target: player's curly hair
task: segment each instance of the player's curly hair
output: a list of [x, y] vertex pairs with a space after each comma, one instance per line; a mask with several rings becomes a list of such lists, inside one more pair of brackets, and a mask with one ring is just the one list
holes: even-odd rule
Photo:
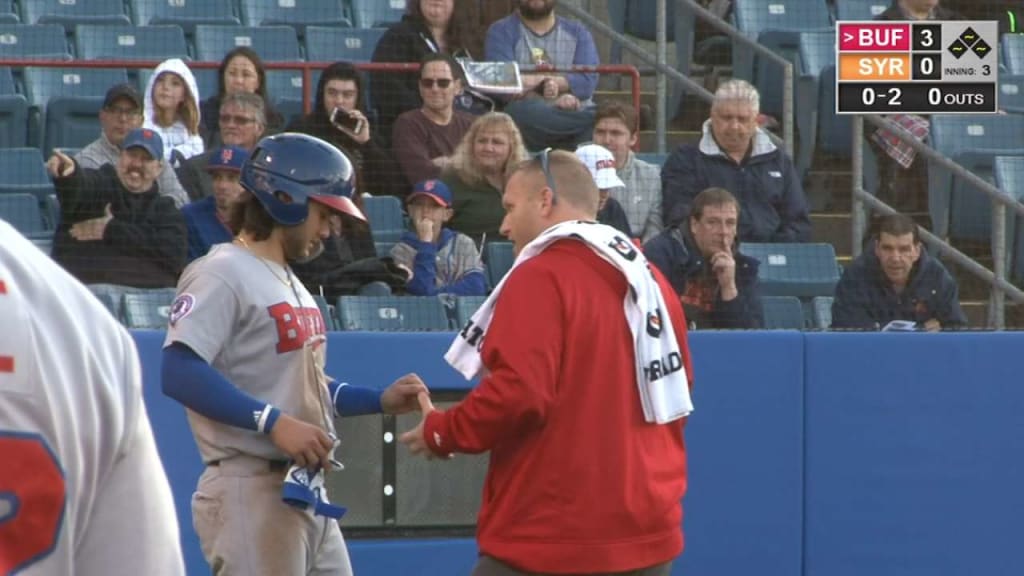
[[246, 198], [233, 203], [229, 208], [228, 226], [233, 235], [237, 236], [244, 230], [251, 233], [256, 241], [268, 239], [276, 223], [254, 195], [246, 193]]

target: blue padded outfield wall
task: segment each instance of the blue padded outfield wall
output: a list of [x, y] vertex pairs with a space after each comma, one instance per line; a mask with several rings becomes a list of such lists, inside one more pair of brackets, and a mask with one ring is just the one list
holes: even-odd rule
[[[1020, 375], [1024, 333], [920, 334], [853, 334], [778, 332], [700, 332], [690, 336], [695, 365], [695, 411], [687, 427], [691, 487], [684, 503], [687, 548], [672, 574], [728, 576], [943, 576], [1024, 574], [1024, 558], [1020, 546], [1024, 526], [1024, 379]], [[328, 345], [328, 373], [352, 382], [383, 385], [409, 371], [417, 371], [434, 390], [454, 390], [467, 386], [440, 358], [451, 339], [449, 334], [331, 333]], [[147, 406], [176, 499], [190, 575], [209, 575], [191, 525], [188, 501], [202, 467], [181, 407], [159, 393], [159, 358], [163, 332], [136, 331], [135, 335], [143, 362]], [[476, 559], [473, 539], [349, 540], [356, 575], [454, 576], [468, 574]]]

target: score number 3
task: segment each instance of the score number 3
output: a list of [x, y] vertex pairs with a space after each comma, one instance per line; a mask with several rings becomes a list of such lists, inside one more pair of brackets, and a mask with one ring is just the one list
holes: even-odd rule
[[0, 468], [0, 574], [11, 573], [43, 559], [56, 547], [63, 520], [66, 495], [66, 483], [60, 464], [44, 438], [37, 434], [0, 430], [0, 452], [3, 456], [3, 464]]

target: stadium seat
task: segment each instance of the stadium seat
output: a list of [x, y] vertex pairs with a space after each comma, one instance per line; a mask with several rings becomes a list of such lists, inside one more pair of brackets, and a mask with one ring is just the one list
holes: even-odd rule
[[70, 31], [75, 25], [85, 23], [130, 25], [131, 21], [124, 10], [124, 3], [120, 0], [21, 0], [22, 15], [26, 24], [58, 24]]
[[68, 60], [72, 58], [69, 51], [64, 28], [59, 25], [52, 24], [42, 25], [0, 24], [0, 58], [21, 59]]
[[[42, 203], [44, 209], [43, 214], [44, 221], [49, 229], [54, 230], [58, 227], [60, 218], [60, 204], [56, 193], [52, 193], [46, 195]], [[68, 153], [69, 157], [74, 155]]]
[[378, 257], [385, 257], [390, 255], [392, 249], [398, 242], [382, 241], [374, 241], [375, 250]]
[[494, 241], [484, 244], [483, 259], [485, 263], [488, 282], [491, 288], [495, 288], [508, 271], [510, 270], [515, 260], [512, 243], [505, 241]]
[[266, 0], [240, 0], [242, 23], [247, 26], [287, 25], [293, 27], [300, 37], [304, 35], [306, 26], [314, 25], [321, 26], [335, 26], [352, 27], [351, 23], [345, 14], [342, 3], [337, 0], [292, 0], [275, 2]]
[[800, 137], [800, 144], [795, 161], [798, 174], [805, 175], [810, 168], [817, 149], [829, 154], [847, 157], [851, 156], [852, 126], [849, 116], [840, 116], [835, 113], [835, 34], [830, 31], [803, 32], [799, 36], [799, 59], [801, 68], [798, 72], [796, 90], [794, 94], [794, 109], [797, 131]]
[[390, 24], [400, 21], [407, 8], [407, 0], [351, 0], [352, 25], [357, 28], [385, 27]]
[[387, 29], [381, 28], [346, 28], [311, 26], [306, 29], [305, 39], [307, 60], [313, 62], [333, 62], [341, 60], [351, 62], [370, 62], [374, 51], [379, 40]]
[[1024, 74], [1024, 35], [1007, 33], [1002, 36], [1001, 47], [1002, 62], [1005, 66], [1007, 74]]
[[53, 185], [49, 175], [46, 170], [44, 160], [40, 150], [34, 148], [17, 148], [5, 149], [0, 155], [0, 196], [9, 193], [30, 193], [34, 195], [39, 203], [44, 202], [49, 195], [54, 193]]
[[325, 325], [325, 329], [329, 331], [334, 331], [338, 330], [338, 324], [332, 307], [323, 296], [316, 294], [312, 294], [313, 297], [316, 302], [319, 309]]
[[26, 93], [32, 106], [43, 109], [52, 97], [96, 97], [103, 98], [110, 87], [114, 85], [129, 82], [125, 69], [73, 68], [57, 68], [27, 67], [24, 72]]
[[0, 23], [18, 23], [21, 21], [14, 9], [14, 2], [11, 0], [0, 1]]
[[812, 299], [812, 326], [817, 329], [822, 330], [826, 330], [830, 329], [832, 321], [832, 305], [835, 298], [828, 296], [819, 296]]
[[457, 329], [464, 327], [479, 307], [483, 304], [487, 297], [485, 296], [458, 296], [455, 301], [455, 311], [456, 315]]
[[[303, 72], [299, 70], [268, 70], [266, 74], [267, 92], [276, 111], [284, 116], [286, 126], [293, 120], [303, 115]], [[316, 80], [314, 75], [311, 80], [311, 99], [315, 100], [315, 93]]]
[[123, 301], [124, 320], [127, 327], [134, 329], [165, 329], [167, 326], [170, 309], [175, 297], [175, 288], [157, 289], [141, 290], [124, 294]]
[[805, 326], [803, 307], [799, 299], [792, 296], [762, 296], [762, 301], [765, 329], [773, 330], [784, 329], [803, 330]]
[[[758, 42], [794, 64], [794, 79], [800, 73], [799, 52], [799, 34], [803, 32], [832, 29], [831, 14], [825, 0], [735, 0], [733, 10], [736, 28], [749, 38]], [[783, 104], [782, 97], [781, 68], [776, 64], [756, 55], [748, 48], [735, 43], [732, 53], [734, 77], [750, 80], [759, 90], [761, 97], [761, 112], [781, 118]]]
[[101, 283], [96, 284], [86, 284], [86, 286], [93, 295], [97, 297], [119, 322], [124, 322], [124, 295], [130, 293], [137, 293], [144, 290], [129, 286]]
[[41, 146], [47, 156], [54, 147], [83, 147], [97, 138], [100, 132], [98, 114], [104, 95], [110, 86], [129, 81], [125, 69], [52, 68], [29, 67], [25, 71], [25, 87], [30, 103], [29, 115], [30, 129], [36, 131], [36, 137], [40, 139], [31, 143]]
[[831, 296], [839, 279], [839, 269], [834, 248], [831, 244], [823, 243], [743, 243], [740, 248], [742, 253], [760, 261], [758, 276], [762, 294], [769, 296], [794, 296], [798, 298], [812, 298], [816, 296]]
[[363, 198], [365, 214], [369, 221], [372, 234], [374, 241], [387, 242], [397, 242], [406, 229], [400, 200], [393, 196], [375, 196]]
[[635, 157], [646, 162], [659, 166], [663, 166], [669, 155], [668, 153], [659, 153], [649, 152], [647, 153], [636, 153]]
[[1000, 74], [998, 80], [998, 103], [1001, 110], [1006, 112], [1019, 114], [1024, 113], [1024, 74], [1019, 75], [1009, 74]]
[[836, 19], [841, 21], [868, 20], [873, 20], [890, 6], [890, 0], [841, 0], [835, 3], [836, 7]]
[[263, 61], [301, 61], [301, 54], [295, 30], [288, 26], [266, 26], [252, 27], [197, 25], [195, 35], [196, 56], [199, 61], [219, 61], [230, 51], [241, 46], [251, 47], [257, 51]]
[[437, 297], [427, 296], [341, 296], [338, 301], [338, 311], [342, 330], [351, 331], [355, 330], [378, 331], [445, 331], [450, 330], [448, 319], [441, 301]]
[[24, 95], [18, 93], [16, 88], [12, 70], [3, 66], [0, 70], [0, 148], [24, 147], [27, 143], [27, 131], [26, 124], [28, 117], [28, 102]]
[[53, 239], [51, 235], [46, 237], [38, 237], [30, 238], [31, 242], [40, 250], [47, 255], [52, 255]]
[[[1008, 157], [998, 156], [993, 161], [994, 182], [999, 189], [1020, 201], [1024, 201], [1024, 156], [1012, 156]], [[1024, 281], [1024, 218], [1008, 213], [1007, 244], [1010, 248], [1011, 261], [1008, 269], [1013, 279], [1018, 282]]]
[[29, 193], [11, 193], [7, 194], [0, 194], [0, 219], [7, 221], [26, 237], [38, 237], [47, 235], [48, 231], [43, 218], [38, 198], [34, 195]]
[[[970, 154], [960, 160], [982, 166], [981, 159], [998, 155], [1024, 155], [1024, 116], [1008, 114], [1004, 115], [936, 115], [931, 118], [930, 136], [932, 145], [935, 150], [955, 160], [966, 153]], [[972, 206], [988, 208], [988, 200], [979, 190], [967, 190], [959, 183], [954, 199], [954, 179], [949, 171], [934, 163], [929, 163], [928, 170], [929, 211], [932, 219], [932, 230], [938, 237], [945, 237], [952, 232], [951, 215], [957, 219], [958, 233], [966, 232], [960, 226], [965, 215], [951, 212], [952, 208], [961, 209]], [[968, 221], [974, 218], [968, 215]]]
[[139, 25], [176, 25], [181, 27], [187, 36], [193, 36], [196, 25], [240, 25], [239, 19], [235, 16], [231, 0], [135, 0], [131, 3], [135, 23]]
[[187, 45], [182, 29], [177, 26], [122, 26], [100, 25], [78, 25], [75, 30], [75, 38], [78, 58], [90, 60], [108, 59], [127, 60], [148, 60], [159, 61], [171, 58], [189, 59]]

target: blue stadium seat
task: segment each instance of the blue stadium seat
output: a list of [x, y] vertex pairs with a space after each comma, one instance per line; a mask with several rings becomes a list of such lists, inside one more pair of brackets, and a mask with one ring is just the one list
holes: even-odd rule
[[[984, 156], [993, 157], [997, 155], [1024, 155], [1024, 116], [1009, 114], [1005, 115], [937, 115], [932, 117], [930, 134], [932, 146], [939, 152], [955, 160], [966, 152], [970, 155], [960, 160], [983, 166], [980, 161]], [[928, 169], [929, 210], [932, 221], [932, 230], [938, 237], [944, 237], [951, 233], [951, 215], [962, 221], [963, 214], [951, 212], [954, 205], [958, 210], [964, 207], [977, 206], [987, 209], [988, 201], [980, 191], [966, 190], [959, 183], [954, 199], [954, 179], [949, 171], [931, 162]]]
[[43, 118], [42, 148], [48, 156], [54, 148], [83, 148], [96, 139], [103, 129], [98, 116], [104, 102], [102, 97], [91, 98], [57, 97], [50, 100]]
[[[266, 73], [267, 93], [271, 100], [276, 111], [284, 117], [286, 125], [296, 118], [303, 115], [303, 72], [299, 70], [268, 70]], [[311, 100], [315, 102], [315, 90], [317, 73], [312, 77]]]
[[456, 315], [457, 329], [464, 327], [478, 308], [483, 304], [487, 297], [485, 296], [457, 296], [455, 303], [455, 311]]
[[18, 23], [21, 21], [14, 9], [14, 4], [13, 0], [4, 0], [0, 2], [0, 23]]
[[1002, 36], [1001, 47], [1002, 60], [1008, 74], [1024, 74], [1024, 35], [1007, 33]]
[[129, 82], [125, 69], [73, 68], [55, 68], [27, 67], [24, 72], [26, 93], [32, 106], [43, 109], [53, 97], [104, 97], [108, 89], [113, 85]]
[[375, 196], [363, 198], [365, 214], [369, 221], [374, 241], [389, 242], [397, 242], [406, 229], [400, 200], [393, 196]]
[[1002, 111], [1019, 114], [1024, 113], [1024, 74], [1000, 74], [998, 80], [999, 91], [998, 98], [999, 107]]
[[0, 70], [0, 148], [24, 147], [27, 143], [28, 102], [24, 95], [18, 93], [16, 87], [13, 74], [10, 68], [3, 66]]
[[136, 329], [165, 329], [167, 326], [170, 309], [176, 294], [173, 288], [165, 289], [152, 289], [126, 293], [123, 297], [123, 308], [125, 325], [129, 328]]
[[[58, 227], [60, 218], [60, 205], [58, 197], [54, 192], [46, 195], [42, 203], [44, 208], [43, 215], [44, 220], [49, 229], [54, 230]], [[66, 152], [70, 156], [74, 156], [70, 152]]]
[[54, 194], [54, 188], [49, 175], [46, 170], [43, 156], [37, 147], [4, 149], [0, 156], [0, 194], [27, 192], [33, 194], [40, 203], [45, 201], [48, 195]]
[[501, 280], [511, 268], [515, 260], [512, 243], [507, 241], [494, 241], [484, 244], [483, 257], [486, 267], [486, 272], [489, 284], [492, 289], [496, 287]]
[[802, 330], [806, 327], [802, 303], [798, 298], [791, 296], [762, 296], [762, 303], [765, 329], [773, 330], [784, 329]]
[[69, 51], [64, 28], [59, 25], [52, 24], [42, 25], [0, 24], [0, 58], [23, 59], [70, 60], [72, 57]]
[[104, 95], [110, 86], [129, 81], [125, 69], [46, 68], [30, 67], [25, 70], [25, 88], [30, 104], [29, 116], [30, 128], [40, 140], [31, 142], [41, 146], [47, 154], [55, 147], [83, 147], [97, 138], [100, 132], [98, 114]]
[[342, 3], [337, 0], [290, 0], [286, 2], [276, 2], [265, 0], [240, 0], [242, 24], [253, 27], [282, 24], [293, 27], [300, 37], [304, 35], [306, 26], [314, 25], [321, 26], [336, 26], [351, 27], [351, 23], [346, 16]]
[[836, 10], [837, 20], [843, 21], [864, 20], [873, 20], [890, 6], [890, 0], [839, 0], [836, 4]]
[[[735, 0], [733, 10], [737, 30], [794, 63], [794, 77], [798, 75], [801, 68], [799, 61], [799, 33], [833, 28], [831, 14], [825, 0]], [[750, 50], [735, 43], [732, 50], [733, 66], [733, 76], [749, 80], [758, 88], [761, 96], [761, 112], [780, 118], [782, 109], [781, 67], [763, 58], [758, 57]]]
[[[1024, 202], [1024, 156], [1012, 156], [1008, 157], [998, 156], [993, 161], [994, 182], [999, 189], [1020, 201]], [[1011, 261], [1009, 268], [1012, 278], [1018, 282], [1024, 281], [1024, 219], [1011, 213], [1008, 216], [1007, 235]]]
[[446, 331], [450, 329], [448, 320], [444, 307], [438, 298], [430, 296], [340, 296], [337, 306], [342, 330], [351, 331], [355, 330], [378, 331]]
[[650, 152], [646, 153], [635, 153], [636, 158], [658, 166], [663, 166], [668, 157], [669, 153], [659, 153]]
[[37, 237], [49, 235], [43, 218], [38, 198], [34, 195], [29, 193], [11, 193], [7, 194], [0, 194], [0, 219], [7, 221], [26, 237]]
[[374, 51], [379, 40], [387, 29], [381, 28], [348, 28], [309, 26], [306, 31], [305, 39], [307, 60], [313, 62], [333, 62], [341, 60], [351, 62], [370, 62]]
[[130, 25], [131, 21], [125, 12], [123, 0], [21, 0], [22, 13], [25, 23], [32, 24], [58, 24], [69, 30], [78, 24], [88, 23], [97, 24], [115, 24]]
[[240, 25], [240, 20], [235, 16], [231, 0], [135, 0], [131, 4], [135, 23], [139, 25], [179, 25], [188, 36], [194, 35], [196, 25]]
[[86, 286], [93, 295], [98, 298], [119, 322], [124, 322], [124, 295], [130, 293], [138, 293], [144, 291], [143, 289], [121, 285], [101, 283], [95, 284], [87, 284]]
[[182, 29], [177, 26], [122, 26], [100, 25], [78, 25], [75, 30], [75, 39], [78, 57], [87, 60], [107, 59], [130, 60], [148, 60], [159, 61], [171, 58], [189, 59], [186, 40]]
[[801, 175], [805, 175], [812, 163], [819, 142], [823, 152], [845, 156], [850, 155], [852, 136], [849, 116], [839, 116], [835, 113], [834, 86], [835, 56], [835, 34], [830, 31], [802, 32], [799, 36], [799, 61], [802, 69], [796, 71], [798, 75], [794, 101], [794, 109], [797, 131], [800, 136], [800, 145], [796, 157], [796, 167]]
[[769, 296], [794, 296], [800, 298], [812, 298], [816, 296], [831, 296], [839, 279], [839, 269], [834, 248], [831, 244], [823, 243], [743, 243], [740, 248], [741, 252], [756, 259], [760, 262], [758, 275], [762, 294]]
[[195, 34], [196, 58], [201, 61], [220, 61], [230, 51], [241, 46], [251, 47], [257, 51], [263, 61], [302, 61], [298, 40], [294, 29], [288, 26], [275, 26], [243, 27], [198, 25]]
[[351, 5], [352, 25], [357, 28], [385, 27], [390, 24], [400, 21], [407, 8], [407, 0], [351, 0]]
[[812, 299], [812, 327], [821, 330], [826, 330], [830, 329], [832, 321], [832, 306], [834, 298], [830, 296], [819, 296]]
[[312, 294], [313, 297], [316, 302], [319, 309], [325, 325], [325, 329], [329, 331], [335, 331], [339, 329], [337, 320], [335, 316], [333, 308], [322, 295], [316, 294]]

